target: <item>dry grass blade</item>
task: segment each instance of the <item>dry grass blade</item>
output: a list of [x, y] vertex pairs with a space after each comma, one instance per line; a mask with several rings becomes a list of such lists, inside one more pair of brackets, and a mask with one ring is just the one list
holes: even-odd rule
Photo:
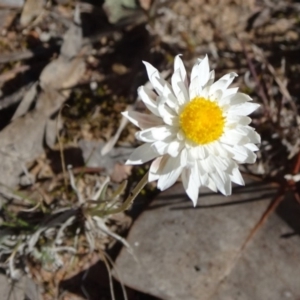
[[282, 81], [277, 75], [274, 68], [267, 60], [262, 49], [255, 45], [252, 45], [253, 52], [260, 57], [261, 61], [265, 64], [272, 75], [273, 75], [276, 82], [282, 94], [289, 102], [292, 107], [296, 112], [297, 108], [295, 104], [292, 99], [292, 97], [289, 92], [285, 85]]
[[[117, 141], [118, 141], [121, 134], [124, 129], [128, 123], [128, 120], [123, 115], [119, 126], [116, 133], [115, 134], [105, 145], [102, 149], [101, 151], [101, 155], [103, 155], [103, 156], [110, 152], [115, 145]], [[127, 106], [126, 110], [131, 110], [132, 108], [132, 106]]]

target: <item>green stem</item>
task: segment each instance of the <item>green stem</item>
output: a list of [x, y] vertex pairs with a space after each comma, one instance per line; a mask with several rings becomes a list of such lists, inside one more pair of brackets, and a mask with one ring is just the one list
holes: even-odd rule
[[145, 186], [148, 182], [148, 172], [147, 172], [129, 195], [122, 205], [120, 207], [113, 209], [107, 211], [106, 214], [108, 215], [112, 214], [116, 214], [124, 211], [128, 209], [137, 196]]

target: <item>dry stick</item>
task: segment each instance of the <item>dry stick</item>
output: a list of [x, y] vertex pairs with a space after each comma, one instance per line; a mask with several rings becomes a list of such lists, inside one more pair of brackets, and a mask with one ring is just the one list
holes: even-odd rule
[[293, 110], [297, 111], [297, 109], [296, 105], [293, 101], [292, 97], [287, 88], [285, 83], [277, 76], [274, 68], [267, 60], [264, 54], [262, 49], [259, 49], [256, 45], [256, 48], [260, 50], [260, 53], [258, 53], [261, 57], [268, 69], [274, 78], [278, 86], [280, 91], [284, 98], [288, 100]]
[[[292, 180], [291, 180], [287, 183], [293, 188], [294, 186], [295, 190], [293, 190], [293, 193], [298, 203], [300, 204], [300, 193], [298, 192], [296, 183]], [[299, 173], [300, 169], [300, 151], [297, 156], [297, 158], [292, 174], [295, 175]]]
[[297, 158], [295, 165], [294, 164], [293, 175], [294, 175], [298, 174], [300, 170], [300, 153], [299, 151]]
[[63, 150], [63, 146], [59, 133], [58, 127], [58, 123], [61, 118], [62, 108], [63, 110], [64, 105], [62, 105], [59, 111], [56, 123], [56, 132], [58, 140], [60, 152], [61, 162], [63, 173], [64, 183], [66, 188], [68, 186], [67, 175], [65, 164], [65, 160]]
[[[242, 40], [240, 40], [241, 45], [248, 65], [251, 73], [253, 77], [258, 88], [258, 92], [263, 101], [266, 109], [268, 106], [268, 99], [265, 93], [256, 71], [254, 66], [248, 54], [244, 44]], [[269, 112], [268, 113], [269, 115]]]
[[282, 201], [285, 194], [286, 189], [287, 189], [285, 185], [284, 187], [280, 188], [277, 194], [261, 217], [254, 227], [250, 232], [248, 236], [242, 245], [242, 246], [239, 251], [237, 256], [239, 258], [243, 251], [246, 247], [248, 243], [254, 236], [258, 230], [264, 223], [267, 219], [275, 210], [281, 202]]
[[[258, 222], [251, 231], [239, 251], [238, 256], [240, 256], [240, 255], [247, 245], [249, 241], [250, 241], [257, 231], [263, 224], [267, 219], [271, 213], [273, 213], [283, 199], [284, 196], [286, 191], [290, 186], [292, 184], [293, 186], [293, 183], [289, 182], [284, 182], [281, 187], [280, 187], [276, 196], [272, 201]], [[292, 174], [296, 174], [299, 172], [300, 168], [300, 153], [299, 151], [293, 170]]]
[[[283, 97], [283, 99], [285, 99], [288, 101], [292, 109], [296, 112], [297, 112], [297, 108], [295, 103], [292, 98], [292, 97], [287, 88], [286, 85], [277, 75], [274, 68], [268, 61], [264, 54], [263, 50], [258, 47], [255, 44], [254, 52], [255, 50], [256, 54], [260, 56], [264, 63], [267, 67], [269, 71], [272, 75], [278, 86], [281, 93]], [[297, 122], [297, 118], [295, 116], [296, 123], [300, 124]], [[278, 109], [279, 115], [280, 117], [280, 109]], [[282, 101], [280, 102], [280, 106], [282, 105]]]

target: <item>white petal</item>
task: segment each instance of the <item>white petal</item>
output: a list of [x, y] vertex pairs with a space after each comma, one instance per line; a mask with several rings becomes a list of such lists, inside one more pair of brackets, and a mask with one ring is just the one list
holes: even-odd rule
[[209, 79], [210, 74], [209, 65], [208, 56], [206, 55], [204, 59], [200, 62], [198, 69], [198, 75], [199, 85], [202, 87], [206, 85]]
[[209, 177], [207, 173], [203, 174], [199, 174], [200, 184], [200, 186], [207, 186], [209, 182]]
[[230, 126], [238, 124], [239, 125], [243, 125], [245, 126], [251, 123], [251, 121], [252, 121], [250, 117], [244, 116], [232, 115], [228, 115], [226, 119], [226, 125], [230, 125]]
[[255, 144], [251, 143], [243, 145], [250, 150], [253, 151], [258, 151], [259, 149]]
[[[218, 172], [214, 172], [209, 174], [210, 178], [212, 179], [215, 184], [217, 188], [221, 193], [225, 195], [229, 195], [229, 193], [227, 192], [231, 191], [231, 189], [228, 185], [227, 175], [230, 181], [229, 175], [220, 172], [220, 174]], [[221, 173], [223, 175], [220, 175]], [[231, 187], [231, 182], [230, 185]]]
[[185, 84], [181, 77], [181, 75], [180, 70], [176, 70], [173, 74], [171, 80], [173, 90], [178, 100], [179, 105], [183, 105], [189, 101], [189, 97], [187, 89]]
[[153, 115], [143, 114], [138, 112], [132, 111], [126, 111], [121, 113], [124, 116], [131, 122], [135, 125], [142, 129], [145, 129], [160, 125], [162, 125], [163, 124], [162, 119], [158, 117]]
[[[195, 147], [189, 148], [186, 147], [187, 151], [187, 166], [192, 167], [195, 165], [195, 161], [197, 161], [197, 159], [195, 155], [195, 153], [192, 153], [195, 151], [194, 148]], [[187, 147], [187, 142], [186, 145]]]
[[240, 144], [244, 144], [249, 142], [249, 138], [247, 136], [243, 135], [235, 130], [236, 129], [231, 129], [233, 130], [228, 130], [221, 136], [220, 141], [225, 144], [232, 145]]
[[238, 104], [231, 106], [230, 107], [228, 111], [229, 114], [243, 115], [245, 116], [250, 114], [257, 109], [260, 105], [255, 103], [251, 103], [245, 102], [247, 103]]
[[[209, 88], [210, 87], [206, 86], [200, 91], [199, 92], [199, 96], [205, 98], [209, 98]], [[213, 98], [212, 100], [214, 100]]]
[[217, 141], [213, 143], [214, 152], [215, 154], [225, 158], [231, 158], [232, 156], [231, 151], [230, 153], [227, 149], [223, 147], [222, 143], [221, 143], [218, 141]]
[[199, 161], [199, 162], [203, 168], [207, 173], [210, 173], [215, 172], [216, 166], [215, 167], [214, 162], [211, 157], [211, 156], [206, 157], [208, 158]]
[[219, 89], [220, 90], [216, 90], [212, 95], [209, 95], [209, 98], [214, 101], [217, 101], [219, 105], [220, 98], [221, 100], [223, 93], [223, 91]]
[[254, 130], [252, 131], [248, 134], [248, 138], [250, 139], [250, 143], [259, 143], [261, 142], [261, 138], [259, 134], [255, 131]]
[[211, 155], [218, 155], [218, 147], [216, 146], [217, 142], [213, 142], [211, 143], [210, 143], [204, 146], [206, 148], [206, 152], [210, 154]]
[[157, 157], [159, 157], [158, 156], [157, 152], [152, 149], [150, 145], [146, 143], [142, 145], [135, 149], [126, 162], [126, 164], [134, 164], [132, 165], [141, 164], [147, 162]]
[[254, 163], [256, 160], [256, 153], [255, 155], [252, 151], [245, 147], [243, 146], [235, 145], [231, 148], [232, 150], [233, 155], [234, 153], [233, 159], [241, 163]]
[[243, 163], [247, 156], [246, 152], [245, 151], [241, 152], [242, 151], [236, 151], [238, 150], [234, 149], [234, 145], [228, 145], [224, 144], [223, 146], [230, 152], [232, 153], [232, 159], [233, 159], [239, 162], [239, 163]]
[[225, 162], [223, 159], [223, 162], [227, 167], [225, 171], [227, 174], [231, 175], [233, 171], [233, 169], [238, 168], [238, 164], [232, 159], [225, 159]]
[[187, 153], [187, 149], [185, 148], [183, 148], [180, 154], [180, 165], [183, 167], [187, 166], [188, 158], [187, 159], [188, 154]]
[[150, 168], [149, 172], [152, 173], [157, 173], [159, 169], [161, 166], [161, 164], [165, 164], [165, 163], [167, 160], [167, 156], [159, 156], [161, 157], [157, 157], [152, 163], [150, 167]]
[[[202, 87], [199, 84], [198, 77], [197, 77], [193, 79], [191, 79], [191, 80], [189, 88], [189, 96], [190, 100], [194, 99], [195, 97], [199, 96], [200, 92], [202, 91]], [[194, 68], [195, 68], [199, 66], [195, 66]]]
[[210, 70], [209, 79], [206, 85], [208, 87], [212, 85], [214, 81], [215, 77], [215, 72], [213, 69], [211, 72]]
[[148, 177], [148, 182], [152, 182], [158, 180], [160, 175], [154, 173], [150, 173], [150, 171]]
[[174, 71], [180, 70], [179, 71], [182, 82], [184, 82], [186, 88], [188, 87], [187, 82], [187, 73], [183, 63], [180, 57], [182, 55], [178, 55], [175, 57], [174, 64]]
[[163, 91], [163, 87], [165, 83], [165, 81], [161, 76], [158, 70], [151, 65], [150, 63], [143, 61], [147, 71], [148, 77], [153, 87], [159, 95], [162, 95]]
[[168, 143], [164, 141], [158, 141], [154, 142], [151, 146], [159, 155], [163, 155], [167, 153], [169, 151], [167, 151], [169, 143]]
[[238, 74], [234, 72], [231, 72], [223, 76], [218, 80], [222, 81], [226, 81], [225, 88], [226, 89], [228, 88], [235, 78], [236, 77], [238, 77]]
[[158, 171], [159, 175], [160, 175], [158, 181], [157, 186], [161, 191], [165, 190], [174, 184], [178, 178], [181, 173], [183, 168], [181, 167], [180, 163], [180, 159], [179, 157], [173, 158], [174, 157], [169, 157], [166, 162]]
[[232, 174], [230, 176], [231, 181], [237, 184], [241, 185], [245, 185], [242, 175], [241, 175], [239, 170], [237, 169], [239, 168], [235, 168], [232, 170]]
[[238, 76], [236, 73], [232, 72], [232, 73], [227, 74], [214, 83], [212, 85], [210, 88], [209, 95], [212, 97], [217, 90], [223, 90], [227, 89], [227, 87], [231, 84], [234, 79], [234, 78]]
[[158, 106], [159, 113], [165, 124], [173, 126], [179, 127], [179, 120], [178, 115], [173, 112], [169, 107], [165, 105], [166, 101], [161, 101]]
[[239, 133], [248, 137], [252, 144], [253, 143], [260, 143], [260, 135], [256, 132], [255, 132], [254, 128], [253, 128], [249, 126], [236, 126], [235, 130]]
[[202, 60], [199, 59], [197, 63], [195, 63], [192, 69], [190, 79], [191, 81], [197, 78], [198, 76], [198, 70], [199, 64]]
[[183, 130], [179, 128], [177, 134], [177, 139], [181, 141], [185, 140], [185, 135], [183, 131], [181, 131]]
[[192, 168], [185, 168], [182, 172], [182, 177], [181, 175], [183, 186], [187, 194], [192, 201], [194, 206], [196, 206], [199, 194], [199, 190], [200, 184], [199, 179], [199, 175], [196, 167]]
[[216, 192], [218, 191], [216, 184], [213, 179], [209, 176], [207, 185], [206, 186], [213, 191]]
[[202, 91], [202, 87], [203, 86], [199, 85], [198, 75], [199, 71], [198, 72], [199, 66], [199, 65], [197, 62], [193, 67], [192, 69], [190, 81], [189, 90], [189, 99], [191, 100], [197, 96], [200, 95], [198, 94]]
[[220, 105], [234, 105], [244, 103], [251, 101], [252, 101], [252, 98], [247, 95], [243, 93], [238, 93], [230, 95], [229, 95], [225, 97], [223, 96], [220, 101], [219, 100]]
[[159, 116], [158, 110], [157, 108], [157, 104], [153, 97], [157, 97], [156, 96], [153, 91], [143, 86], [140, 86], [137, 91], [140, 97], [148, 109], [154, 114], [158, 116]]
[[230, 165], [231, 159], [223, 158], [215, 155], [211, 155], [211, 160], [217, 170], [227, 171], [230, 167]]
[[191, 153], [195, 158], [196, 159], [201, 159], [201, 160], [206, 158], [207, 157], [209, 153], [208, 154], [207, 147], [205, 146], [196, 146], [198, 147], [194, 147], [191, 149]]
[[249, 126], [236, 126], [234, 130], [238, 133], [242, 135], [247, 136], [250, 142], [253, 143], [259, 143], [261, 142], [260, 135], [256, 132], [255, 132], [254, 128], [253, 128]]
[[173, 157], [174, 157], [178, 156], [183, 146], [183, 143], [177, 140], [175, 140], [170, 143], [169, 144], [167, 150], [168, 154]]
[[166, 161], [167, 157], [165, 156], [161, 156], [157, 158], [156, 158], [152, 163], [149, 170], [148, 181], [151, 182], [157, 180], [159, 180], [158, 179], [160, 175], [156, 173], [160, 167], [160, 165], [166, 163], [163, 161]]
[[237, 87], [235, 88], [229, 88], [223, 91], [223, 97], [228, 97], [226, 96], [232, 95], [237, 93], [239, 88]]
[[166, 139], [172, 135], [173, 135], [177, 134], [173, 132], [171, 127], [170, 126], [166, 126], [163, 125], [159, 126], [158, 126], [143, 130], [136, 133], [136, 138], [142, 141], [147, 142], [153, 142]]
[[218, 188], [221, 192], [222, 194], [227, 195], [225, 196], [231, 195], [232, 191], [232, 186], [229, 174], [220, 170], [221, 169], [217, 169], [217, 172], [223, 183], [224, 184], [219, 187], [218, 185]]
[[164, 87], [163, 94], [164, 102], [173, 110], [178, 114], [179, 106], [177, 98], [174, 96], [173, 92], [170, 87], [170, 86], [166, 84]]

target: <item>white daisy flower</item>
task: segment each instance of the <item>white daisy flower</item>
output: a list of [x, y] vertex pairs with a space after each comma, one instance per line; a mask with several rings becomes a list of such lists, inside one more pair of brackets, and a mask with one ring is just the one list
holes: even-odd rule
[[205, 186], [216, 192], [219, 190], [223, 195], [230, 195], [232, 190], [232, 182], [244, 185], [243, 179], [238, 169], [238, 163], [254, 163], [256, 159], [254, 152], [259, 149], [255, 144], [260, 143], [260, 137], [250, 125], [251, 119], [247, 116], [259, 107], [259, 104], [250, 103], [251, 99], [248, 95], [238, 92], [238, 88], [228, 88], [237, 75], [236, 73], [229, 73], [214, 83], [214, 71], [209, 71], [209, 63], [207, 55], [203, 60], [199, 59], [192, 69], [189, 85], [186, 71], [180, 56], [176, 56], [174, 64], [174, 72], [171, 79], [171, 85], [163, 79], [159, 72], [150, 64], [144, 61], [149, 79], [156, 93], [144, 86], [138, 88], [138, 94], [152, 114], [144, 114], [133, 111], [127, 111], [122, 114], [142, 130], [136, 133], [137, 139], [146, 143], [134, 150], [126, 164], [141, 164], [154, 159], [149, 170], [149, 181], [158, 180], [157, 186], [161, 190], [165, 190], [174, 184], [180, 176], [185, 190], [195, 206], [197, 202], [200, 187]]

